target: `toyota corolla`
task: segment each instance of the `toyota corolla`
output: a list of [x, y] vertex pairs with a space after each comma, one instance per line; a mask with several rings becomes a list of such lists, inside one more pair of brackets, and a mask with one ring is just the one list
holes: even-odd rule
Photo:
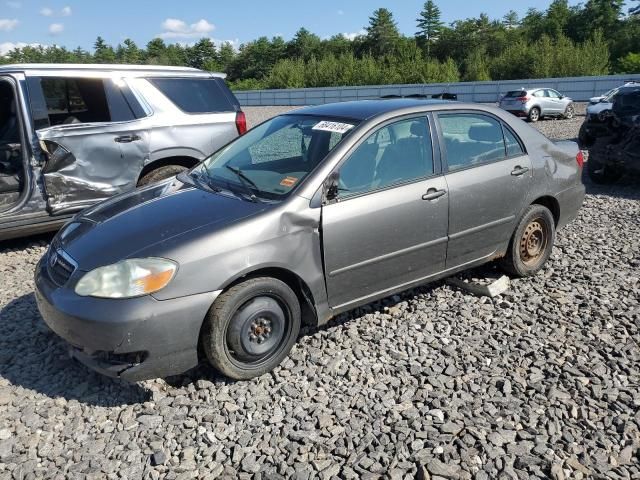
[[340, 313], [406, 289], [497, 259], [512, 276], [530, 276], [541, 270], [551, 254], [556, 231], [576, 216], [586, 192], [581, 181], [582, 155], [574, 142], [555, 143], [507, 112], [490, 106], [437, 101], [400, 99], [333, 104], [306, 108], [273, 118], [224, 147], [190, 171], [166, 182], [115, 197], [79, 214], [58, 233], [36, 270], [36, 297], [42, 316], [51, 329], [69, 343], [71, 355], [99, 372], [131, 381], [180, 374], [206, 359], [216, 370], [233, 379], [248, 379], [272, 370], [285, 358], [297, 339], [302, 324], [321, 325]]

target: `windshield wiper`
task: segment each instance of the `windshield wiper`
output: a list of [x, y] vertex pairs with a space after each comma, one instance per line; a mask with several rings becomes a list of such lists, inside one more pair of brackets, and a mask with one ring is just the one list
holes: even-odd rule
[[202, 187], [215, 193], [218, 193], [222, 191], [222, 189], [216, 186], [211, 182], [211, 178], [207, 175], [194, 171], [189, 174], [189, 176], [196, 185]]
[[256, 202], [260, 201], [255, 192], [260, 192], [260, 190], [254, 181], [245, 175], [239, 168], [233, 167], [229, 165], [225, 165], [225, 168], [233, 172], [238, 178], [241, 182], [244, 187], [249, 194], [249, 197], [252, 202]]

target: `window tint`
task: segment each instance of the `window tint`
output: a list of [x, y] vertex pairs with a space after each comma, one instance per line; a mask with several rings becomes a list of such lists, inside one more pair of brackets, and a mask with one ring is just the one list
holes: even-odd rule
[[510, 91], [504, 96], [507, 98], [516, 98], [525, 97], [527, 94], [527, 92], [523, 90], [519, 90], [517, 91]]
[[503, 126], [503, 130], [505, 141], [507, 156], [511, 157], [512, 156], [516, 156], [524, 154], [524, 152], [521, 145], [514, 135], [507, 127]]
[[203, 113], [223, 112], [234, 111], [234, 107], [220, 87], [215, 79], [211, 78], [156, 78], [149, 81], [156, 87], [178, 107], [185, 112], [194, 114]]
[[477, 114], [441, 114], [439, 117], [444, 139], [448, 168], [452, 171], [505, 158], [505, 145], [500, 122], [488, 116]]
[[103, 80], [94, 78], [58, 78], [46, 77], [41, 79], [41, 86], [45, 99], [50, 125], [72, 124], [77, 123], [108, 122], [111, 120]]
[[372, 134], [366, 141], [357, 148], [340, 168], [340, 191], [339, 195], [343, 197], [355, 194], [368, 192], [396, 184], [414, 180], [434, 173], [432, 146], [428, 122], [426, 118], [415, 118], [398, 122], [385, 127]]

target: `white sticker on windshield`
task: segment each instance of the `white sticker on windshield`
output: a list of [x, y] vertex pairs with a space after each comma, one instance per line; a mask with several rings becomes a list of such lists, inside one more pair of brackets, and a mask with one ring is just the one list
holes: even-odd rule
[[343, 134], [353, 128], [353, 125], [344, 123], [327, 121], [321, 121], [312, 128], [312, 130], [318, 130], [338, 133]]

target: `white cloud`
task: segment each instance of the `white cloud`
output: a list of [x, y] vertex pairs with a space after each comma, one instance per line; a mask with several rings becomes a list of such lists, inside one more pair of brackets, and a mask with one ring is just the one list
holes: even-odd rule
[[72, 14], [72, 10], [70, 6], [65, 6], [61, 11], [61, 16], [71, 16]]
[[59, 23], [54, 23], [49, 26], [49, 33], [52, 35], [57, 35], [63, 32], [64, 30], [64, 25]]
[[40, 14], [43, 16], [49, 17], [53, 16], [54, 13], [52, 9], [47, 7], [40, 9]]
[[172, 18], [167, 18], [162, 24], [163, 32], [157, 36], [167, 39], [178, 38], [187, 38], [204, 37], [215, 29], [215, 25], [203, 19], [191, 24], [187, 24], [184, 20]]
[[353, 41], [356, 37], [363, 35], [366, 35], [366, 30], [362, 29], [361, 30], [357, 32], [347, 33], [343, 33], [344, 36], [348, 39]]
[[22, 48], [27, 46], [36, 47], [41, 46], [41, 44], [35, 43], [15, 42], [17, 43], [9, 42], [0, 43], [0, 56], [5, 56], [13, 50], [17, 48]]
[[7, 6], [14, 9], [18, 9], [21, 8], [22, 4], [20, 1], [11, 0], [5, 2]]
[[18, 24], [18, 20], [14, 19], [4, 19], [0, 18], [0, 31], [3, 31], [8, 32], [13, 30]]

